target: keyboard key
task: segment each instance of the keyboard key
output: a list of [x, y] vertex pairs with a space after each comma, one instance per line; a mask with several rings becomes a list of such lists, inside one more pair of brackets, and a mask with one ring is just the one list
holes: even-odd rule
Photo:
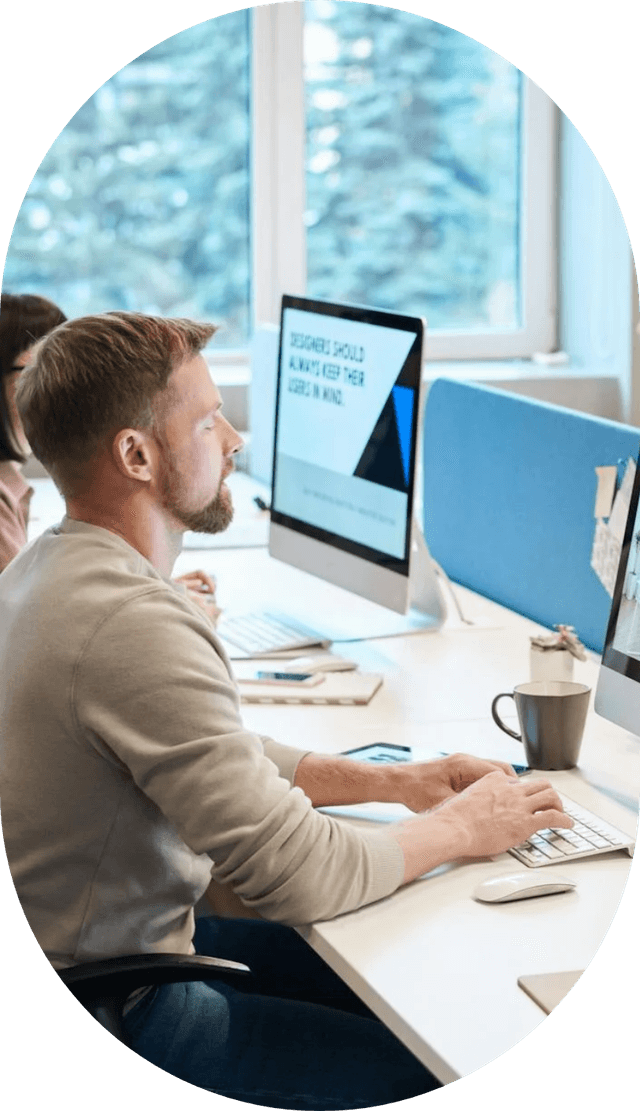
[[527, 862], [534, 863], [545, 859], [544, 854], [539, 851], [538, 849], [524, 845], [518, 848], [518, 855]]
[[561, 854], [565, 856], [571, 855], [575, 855], [575, 847], [569, 842], [562, 838], [559, 838], [553, 842], [554, 846], [558, 849]]
[[581, 851], [589, 849], [591, 847], [589, 841], [578, 835], [573, 835], [571, 831], [567, 831], [566, 840], [570, 842], [576, 849]]
[[565, 855], [560, 848], [553, 844], [548, 843], [544, 843], [539, 846], [540, 850], [548, 857], [558, 859]]

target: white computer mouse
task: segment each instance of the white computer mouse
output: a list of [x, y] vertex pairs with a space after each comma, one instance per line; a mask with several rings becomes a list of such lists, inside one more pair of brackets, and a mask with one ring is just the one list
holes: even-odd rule
[[545, 875], [532, 869], [527, 871], [500, 875], [481, 882], [474, 890], [473, 897], [479, 901], [491, 903], [500, 903], [565, 892], [572, 890], [576, 887], [576, 883], [567, 877], [554, 873]]
[[293, 670], [295, 664], [295, 670], [312, 673], [321, 672], [337, 672], [353, 670], [357, 669], [357, 665], [354, 661], [328, 653], [314, 656], [303, 657], [299, 657], [294, 660], [287, 660], [287, 670]]

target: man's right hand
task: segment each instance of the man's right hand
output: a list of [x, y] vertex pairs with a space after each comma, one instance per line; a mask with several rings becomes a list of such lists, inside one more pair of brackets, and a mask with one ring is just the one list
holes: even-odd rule
[[437, 807], [394, 827], [393, 833], [405, 856], [405, 883], [443, 863], [461, 857], [479, 857], [498, 854], [523, 842], [537, 831], [546, 828], [571, 828], [573, 822], [563, 811], [559, 797], [548, 780], [525, 777], [516, 780], [498, 769], [485, 775], [459, 794], [450, 798]]

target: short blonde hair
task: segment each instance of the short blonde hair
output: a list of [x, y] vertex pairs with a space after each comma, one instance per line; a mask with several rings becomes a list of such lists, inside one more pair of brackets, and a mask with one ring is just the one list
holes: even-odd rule
[[77, 475], [110, 436], [127, 427], [151, 429], [157, 416], [155, 402], [167, 387], [171, 373], [188, 358], [200, 352], [216, 330], [214, 325], [176, 318], [164, 318], [128, 312], [110, 312], [98, 315], [77, 318], [60, 325], [34, 347], [32, 360], [19, 379], [16, 400], [27, 438], [34, 454], [52, 475], [58, 486], [65, 492], [72, 474]]

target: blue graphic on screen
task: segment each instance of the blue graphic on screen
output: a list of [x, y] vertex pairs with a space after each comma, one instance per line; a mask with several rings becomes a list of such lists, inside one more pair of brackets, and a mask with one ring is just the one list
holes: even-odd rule
[[394, 403], [397, 431], [399, 440], [405, 479], [405, 485], [408, 486], [409, 480], [409, 473], [412, 431], [414, 394], [413, 390], [403, 386], [396, 385], [393, 389], [392, 394]]

